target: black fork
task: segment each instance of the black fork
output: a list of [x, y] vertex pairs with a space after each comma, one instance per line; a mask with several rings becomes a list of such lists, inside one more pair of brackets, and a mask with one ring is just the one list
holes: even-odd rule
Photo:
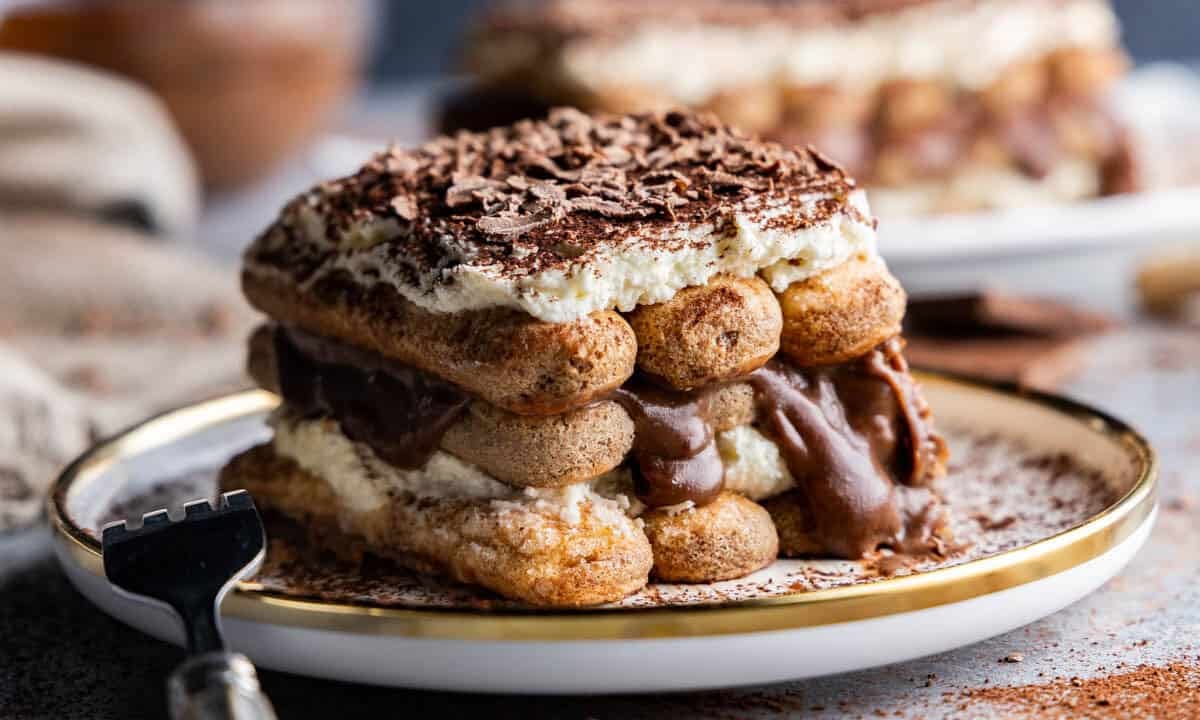
[[259, 569], [266, 549], [262, 523], [249, 495], [244, 490], [223, 494], [215, 510], [205, 499], [184, 505], [184, 519], [172, 521], [165, 509], [144, 515], [141, 527], [132, 530], [122, 521], [104, 527], [102, 541], [105, 572], [110, 582], [125, 594], [166, 604], [182, 618], [190, 657], [169, 677], [168, 692], [173, 718], [195, 720], [275, 718], [273, 710], [261, 691], [253, 665], [244, 656], [226, 651], [219, 620], [219, 602], [235, 583]]

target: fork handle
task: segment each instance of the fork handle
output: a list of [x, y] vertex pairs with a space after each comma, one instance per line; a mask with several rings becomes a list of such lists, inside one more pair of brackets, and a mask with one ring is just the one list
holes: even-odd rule
[[277, 720], [270, 702], [261, 690], [254, 666], [244, 655], [226, 652], [212, 652], [190, 657], [173, 672], [168, 681], [168, 695], [172, 720]]

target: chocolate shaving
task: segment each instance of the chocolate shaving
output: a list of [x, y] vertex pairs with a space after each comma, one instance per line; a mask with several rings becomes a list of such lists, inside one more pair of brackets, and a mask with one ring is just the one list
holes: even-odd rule
[[549, 222], [554, 218], [547, 214], [542, 216], [490, 216], [480, 218], [477, 222], [477, 227], [484, 233], [499, 235], [519, 235], [534, 229]]
[[418, 206], [416, 200], [412, 197], [408, 195], [398, 195], [391, 200], [390, 204], [395, 213], [401, 218], [410, 222], [417, 219], [419, 212]]
[[624, 206], [620, 203], [593, 196], [576, 198], [571, 203], [571, 208], [577, 211], [591, 212], [605, 217], [616, 218], [635, 217], [642, 213], [636, 209]]
[[708, 178], [710, 185], [721, 189], [736, 188], [759, 190], [766, 189], [768, 184], [764, 181], [748, 177], [735, 175], [730, 172], [719, 170], [710, 170], [701, 167], [702, 174]]
[[447, 189], [445, 197], [446, 207], [453, 208], [471, 205], [483, 200], [501, 197], [500, 192], [504, 190], [505, 183], [478, 176], [455, 178], [455, 184]]
[[538, 200], [544, 203], [558, 205], [565, 203], [566, 199], [566, 195], [565, 190], [561, 187], [548, 182], [540, 182], [529, 185], [528, 189], [528, 193]]

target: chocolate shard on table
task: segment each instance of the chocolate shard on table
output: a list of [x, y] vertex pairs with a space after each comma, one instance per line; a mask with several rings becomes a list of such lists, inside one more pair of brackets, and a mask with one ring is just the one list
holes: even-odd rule
[[1077, 307], [1069, 303], [1051, 298], [1030, 296], [995, 290], [981, 290], [954, 294], [926, 295], [909, 299], [905, 324], [909, 333], [942, 336], [988, 336], [1021, 335], [1032, 337], [1069, 337], [1103, 332], [1114, 329], [1118, 323], [1110, 315]]
[[1120, 323], [1109, 315], [1050, 298], [1026, 296], [994, 290], [917, 297], [909, 300], [904, 325], [909, 344], [906, 351], [913, 362], [925, 368], [943, 370], [1014, 383], [1024, 387], [1045, 390], [1056, 389], [1079, 369], [1085, 356], [1087, 340], [1117, 327]]
[[580, 606], [619, 600], [650, 581], [708, 582], [744, 576], [787, 554], [859, 558], [878, 551], [921, 552], [942, 547], [947, 513], [935, 482], [944, 472], [948, 453], [903, 356], [904, 293], [876, 252], [875, 224], [863, 193], [844, 171], [814, 151], [752, 139], [708, 115], [680, 111], [614, 116], [556, 108], [547, 117], [382, 152], [351, 176], [324, 183], [294, 199], [245, 253], [242, 285], [249, 300], [271, 318], [250, 340], [249, 370], [260, 385], [282, 396], [271, 441], [234, 458], [222, 474], [225, 488], [248, 488], [258, 503], [306, 527], [317, 543], [351, 561], [367, 553], [540, 606]]
[[518, 0], [502, 3], [482, 19], [466, 42], [465, 66], [474, 79], [473, 88], [449, 100], [442, 122], [451, 127], [476, 127], [508, 111], [510, 120], [528, 116], [534, 107], [567, 104], [593, 111], [642, 112], [684, 105], [711, 111], [742, 129], [788, 143], [814, 143], [872, 188], [872, 207], [882, 216], [959, 211], [1074, 200], [1135, 190], [1140, 182], [1137, 158], [1130, 135], [1106, 105], [1107, 92], [1129, 65], [1120, 44], [1118, 21], [1107, 0], [756, 0], [734, 3], [717, 0]]

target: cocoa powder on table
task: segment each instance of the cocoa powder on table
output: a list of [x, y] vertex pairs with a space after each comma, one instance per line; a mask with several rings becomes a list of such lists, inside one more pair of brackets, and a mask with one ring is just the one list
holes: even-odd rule
[[1200, 716], [1200, 655], [1193, 660], [1177, 662], [1161, 667], [1140, 664], [1128, 671], [1097, 678], [1059, 677], [1045, 684], [1006, 687], [1000, 686], [964, 690], [961, 694], [963, 701], [957, 708], [962, 711], [978, 711], [986, 709], [1013, 718], [1066, 718], [1127, 719], [1155, 718], [1159, 720], [1191, 720]]

